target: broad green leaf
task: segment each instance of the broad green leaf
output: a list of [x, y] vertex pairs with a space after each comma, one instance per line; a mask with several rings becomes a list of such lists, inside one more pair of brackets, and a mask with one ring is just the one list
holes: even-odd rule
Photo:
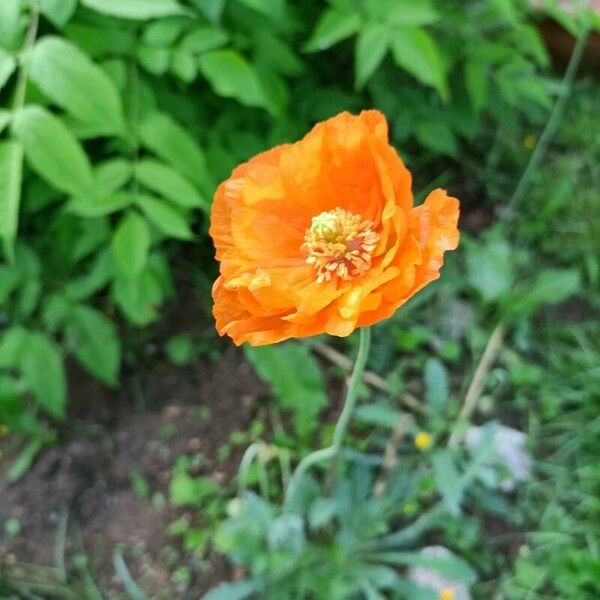
[[371, 557], [379, 562], [385, 562], [396, 565], [409, 566], [418, 566], [433, 570], [440, 574], [442, 577], [467, 584], [473, 584], [477, 579], [476, 573], [473, 569], [467, 562], [451, 553], [446, 556], [429, 556], [422, 552], [385, 552], [383, 553], [374, 553]]
[[181, 472], [173, 475], [169, 487], [169, 496], [172, 503], [177, 506], [197, 506], [208, 497], [218, 493], [219, 487], [209, 477], [191, 477], [185, 472]]
[[488, 66], [483, 62], [475, 58], [466, 62], [464, 73], [465, 86], [472, 105], [475, 111], [479, 111], [486, 107], [488, 96]]
[[444, 101], [448, 100], [449, 94], [443, 62], [436, 42], [425, 30], [418, 28], [403, 28], [397, 30], [394, 35], [392, 45], [392, 51], [396, 64], [413, 76], [422, 83], [436, 89]]
[[283, 408], [293, 411], [294, 415], [294, 424], [300, 436], [307, 438], [315, 429], [318, 424], [318, 415], [328, 402], [322, 372], [307, 346], [296, 342], [288, 342], [272, 346], [245, 347], [245, 353], [260, 377], [271, 385], [275, 396]]
[[153, 113], [141, 122], [140, 135], [142, 144], [187, 176], [190, 180], [198, 184], [204, 192], [212, 195], [214, 185], [207, 169], [203, 153], [198, 145], [186, 130], [177, 123], [169, 116], [162, 113]]
[[207, 214], [210, 210], [210, 205], [186, 179], [175, 170], [158, 161], [147, 159], [139, 162], [136, 167], [135, 174], [138, 181], [153, 191], [181, 206], [185, 208], [194, 208], [201, 207]]
[[225, 31], [221, 29], [213, 27], [201, 27], [196, 28], [185, 36], [182, 40], [179, 47], [183, 50], [194, 54], [198, 54], [213, 50], [222, 46], [228, 42], [229, 38], [229, 34]]
[[188, 23], [188, 19], [179, 17], [168, 18], [155, 21], [151, 24], [145, 27], [143, 33], [143, 40], [147, 45], [162, 48], [169, 48], [175, 43]]
[[124, 192], [116, 192], [105, 196], [98, 197], [90, 195], [77, 196], [70, 200], [66, 206], [66, 210], [81, 217], [94, 218], [105, 216], [124, 209], [132, 203], [132, 198], [131, 194]]
[[74, 45], [58, 37], [46, 36], [37, 42], [29, 57], [29, 76], [48, 97], [98, 133], [111, 134], [124, 132], [125, 124], [120, 96], [113, 82], [100, 67], [96, 65]]
[[388, 50], [389, 44], [389, 33], [388, 29], [385, 25], [378, 23], [370, 23], [361, 29], [356, 41], [355, 58], [355, 81], [357, 89], [361, 89], [380, 65]]
[[79, 305], [74, 308], [70, 316], [69, 331], [71, 338], [71, 342], [75, 344], [74, 353], [79, 362], [94, 375], [109, 385], [116, 385], [121, 357], [121, 350], [116, 328], [113, 323], [100, 312], [85, 305]]
[[453, 157], [457, 156], [458, 148], [455, 135], [445, 122], [440, 120], [426, 120], [418, 123], [415, 131], [415, 135], [420, 144], [438, 153], [445, 154]]
[[318, 22], [309, 39], [304, 46], [305, 52], [315, 52], [328, 49], [335, 44], [344, 39], [351, 36], [357, 32], [360, 26], [360, 17], [358, 12], [351, 10], [347, 12], [342, 12], [335, 9], [329, 9], [323, 12]]
[[188, 83], [192, 82], [196, 77], [197, 73], [196, 60], [192, 54], [186, 51], [180, 50], [175, 50], [171, 55], [170, 68], [172, 73], [173, 73], [182, 80]]
[[12, 118], [12, 112], [7, 110], [6, 110], [0, 108], [0, 134], [1, 134], [7, 125], [11, 122]]
[[80, 277], [70, 280], [65, 289], [66, 296], [71, 300], [76, 301], [81, 301], [88, 298], [106, 286], [115, 274], [115, 270], [114, 259], [110, 248], [106, 248], [98, 254], [88, 272]]
[[22, 30], [20, 17], [21, 11], [21, 0], [0, 0], [0, 47], [6, 48], [12, 50], [16, 49], [19, 45], [19, 40]]
[[130, 179], [133, 171], [131, 163], [121, 158], [111, 159], [95, 164], [94, 175], [95, 182], [94, 187], [98, 196], [108, 195], [115, 192], [123, 187]]
[[21, 369], [24, 380], [28, 388], [34, 395], [39, 404], [50, 414], [58, 419], [64, 416], [66, 401], [66, 381], [62, 357], [55, 343], [42, 333], [35, 332], [28, 334], [25, 345], [24, 355], [21, 361]]
[[114, 234], [111, 244], [117, 267], [123, 276], [130, 278], [134, 278], [140, 275], [146, 264], [151, 241], [149, 229], [145, 220], [136, 212], [130, 210], [122, 219]]
[[112, 290], [113, 296], [120, 309], [130, 322], [140, 326], [146, 325], [154, 321], [158, 315], [157, 309], [163, 299], [163, 293], [159, 279], [151, 270], [147, 269], [137, 278], [132, 280], [120, 277], [115, 280]]
[[3, 87], [16, 68], [16, 61], [13, 55], [7, 52], [7, 51], [0, 47], [0, 91]]
[[498, 301], [510, 293], [513, 283], [513, 259], [510, 247], [505, 240], [496, 240], [481, 244], [470, 244], [466, 247], [467, 253], [467, 278], [472, 287], [477, 291], [485, 302]]
[[542, 271], [532, 283], [531, 287], [527, 290], [521, 292], [510, 305], [510, 311], [515, 313], [522, 312], [530, 312], [536, 310], [540, 306], [546, 304], [552, 305], [560, 303], [566, 300], [580, 291], [581, 285], [581, 280], [579, 271], [575, 269], [547, 269]]
[[141, 195], [135, 200], [149, 220], [156, 226], [158, 230], [170, 237], [183, 240], [188, 240], [192, 238], [193, 234], [186, 220], [181, 213], [166, 201], [146, 195]]
[[21, 189], [23, 154], [23, 145], [17, 141], [7, 141], [0, 143], [0, 232], [5, 252], [12, 262], [14, 255], [14, 242], [17, 234], [19, 210], [21, 195]]
[[454, 515], [459, 514], [462, 499], [465, 487], [465, 482], [464, 478], [460, 476], [450, 452], [446, 450], [442, 450], [435, 453], [432, 458], [435, 482], [439, 492], [440, 493], [449, 512]]
[[199, 68], [203, 75], [210, 83], [216, 94], [236, 99], [241, 103], [248, 106], [266, 107], [266, 100], [257, 75], [252, 66], [242, 55], [235, 51], [227, 49], [228, 50], [216, 50], [202, 54], [198, 60]]
[[54, 24], [58, 28], [63, 28], [73, 15], [77, 6], [77, 0], [41, 0], [40, 5], [40, 12]]
[[139, 20], [146, 20], [161, 17], [177, 15], [184, 15], [190, 13], [180, 3], [175, 0], [81, 0], [82, 4], [87, 7], [98, 12], [109, 15], [126, 19]]
[[0, 339], [0, 368], [3, 369], [9, 368], [14, 369], [20, 366], [23, 356], [28, 334], [27, 330], [20, 326], [13, 326], [4, 331]]
[[169, 65], [170, 51], [165, 48], [160, 48], [144, 45], [140, 45], [136, 50], [136, 55], [140, 63], [146, 70], [154, 75], [161, 75], [165, 73]]
[[425, 365], [425, 396], [428, 406], [434, 411], [438, 413], [446, 407], [449, 399], [449, 384], [447, 371], [443, 363], [438, 358], [429, 358]]
[[13, 128], [16, 135], [23, 143], [27, 159], [32, 168], [58, 190], [74, 194], [91, 194], [93, 189], [93, 180], [91, 167], [88, 158], [80, 144], [60, 120], [45, 109], [37, 106], [27, 106], [16, 113], [13, 123]]
[[429, 0], [363, 0], [366, 11], [370, 18], [386, 24], [389, 26], [412, 27], [422, 26], [436, 22], [441, 17]]

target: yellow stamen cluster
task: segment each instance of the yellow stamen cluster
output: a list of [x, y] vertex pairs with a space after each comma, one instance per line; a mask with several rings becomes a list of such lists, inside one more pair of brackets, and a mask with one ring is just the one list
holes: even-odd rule
[[308, 254], [306, 263], [314, 266], [317, 272], [317, 283], [330, 281], [334, 275], [344, 280], [349, 280], [353, 277], [362, 275], [371, 267], [372, 255], [380, 238], [379, 234], [375, 232], [371, 221], [363, 219], [361, 215], [351, 213], [339, 207], [334, 210], [323, 212], [312, 218], [311, 223], [305, 234], [305, 241], [302, 245], [301, 249]]
[[450, 588], [445, 588], [440, 591], [439, 595], [439, 599], [442, 600], [454, 600], [455, 596], [454, 591]]
[[427, 450], [431, 446], [432, 442], [432, 438], [430, 434], [424, 431], [419, 431], [416, 435], [414, 439], [415, 446], [418, 450], [423, 451]]

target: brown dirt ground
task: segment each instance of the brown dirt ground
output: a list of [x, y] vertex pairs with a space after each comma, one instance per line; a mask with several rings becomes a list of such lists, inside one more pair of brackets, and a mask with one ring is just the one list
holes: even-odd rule
[[[70, 423], [61, 432], [61, 443], [45, 450], [25, 477], [15, 485], [9, 487], [3, 476], [8, 466], [7, 459], [0, 463], [0, 525], [11, 517], [20, 520], [21, 534], [9, 540], [0, 527], [0, 567], [8, 568], [18, 562], [52, 566], [54, 547], [60, 515], [68, 511], [67, 555], [83, 548], [90, 561], [90, 569], [97, 583], [108, 598], [121, 598], [123, 591], [112, 567], [112, 555], [116, 546], [122, 545], [127, 564], [137, 582], [151, 599], [196, 598], [215, 584], [231, 577], [231, 568], [218, 556], [210, 556], [206, 570], [193, 568], [190, 585], [172, 584], [173, 548], [179, 565], [193, 563], [167, 532], [168, 525], [186, 511], [167, 505], [159, 509], [148, 500], [139, 498], [132, 489], [131, 472], [136, 470], [145, 476], [152, 491], [167, 494], [171, 466], [179, 455], [203, 453], [202, 472], [220, 483], [231, 481], [237, 469], [239, 452], [223, 462], [217, 458], [218, 448], [227, 442], [232, 431], [245, 429], [252, 418], [258, 397], [267, 392], [239, 351], [229, 347], [216, 363], [199, 362], [183, 368], [163, 364], [140, 376], [136, 397], [143, 398], [144, 410], [133, 409], [131, 381], [118, 391], [110, 391], [89, 377], [76, 373], [71, 379]], [[211, 419], [202, 418], [201, 407], [209, 407]], [[164, 432], [168, 428], [173, 434], [167, 437]]]

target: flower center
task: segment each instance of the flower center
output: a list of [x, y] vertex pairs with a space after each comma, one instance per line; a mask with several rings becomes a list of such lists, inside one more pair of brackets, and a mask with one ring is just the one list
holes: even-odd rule
[[372, 222], [364, 219], [358, 214], [351, 213], [341, 208], [335, 208], [334, 210], [323, 212], [312, 218], [310, 227], [305, 231], [305, 240], [300, 249], [308, 254], [306, 263], [314, 266], [317, 272], [317, 283], [330, 281], [335, 274], [343, 280], [349, 280], [356, 275], [362, 275], [370, 268], [372, 260], [372, 254], [380, 238], [379, 234], [374, 231]]

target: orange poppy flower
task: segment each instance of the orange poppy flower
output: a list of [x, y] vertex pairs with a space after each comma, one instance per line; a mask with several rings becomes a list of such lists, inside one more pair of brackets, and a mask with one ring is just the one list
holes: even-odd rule
[[457, 247], [459, 202], [440, 189], [433, 191], [421, 206], [413, 207], [411, 175], [388, 141], [388, 128], [384, 115], [371, 109], [355, 116], [346, 112], [316, 125], [300, 142], [281, 145], [256, 156], [240, 166], [217, 189], [212, 210], [210, 230], [221, 272], [213, 287], [214, 311], [218, 333], [229, 335], [236, 344], [266, 345], [290, 338], [326, 333], [346, 337], [356, 328], [367, 326], [386, 318], [424, 286], [438, 278], [444, 252]]

